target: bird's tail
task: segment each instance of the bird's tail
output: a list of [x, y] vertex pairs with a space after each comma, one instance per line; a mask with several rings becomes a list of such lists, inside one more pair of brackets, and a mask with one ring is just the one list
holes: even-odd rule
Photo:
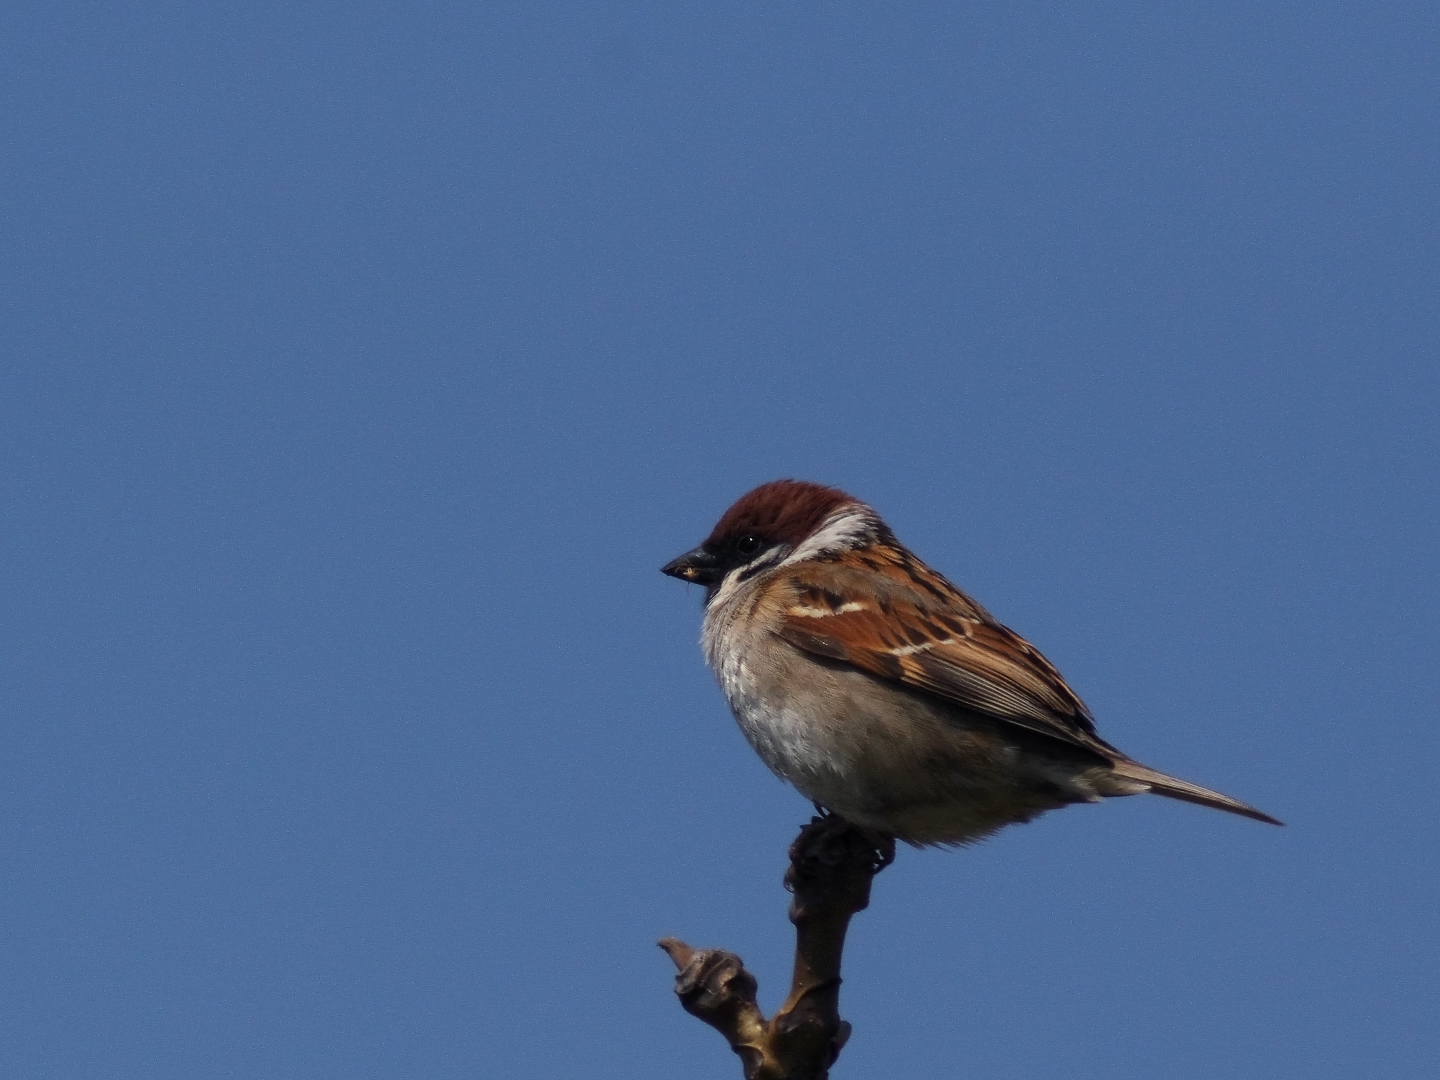
[[1119, 777], [1148, 785], [1150, 791], [1156, 794], [1225, 811], [1275, 825], [1282, 825], [1282, 822], [1241, 801], [1221, 793], [1160, 772], [1127, 758], [1115, 762], [1112, 771]]

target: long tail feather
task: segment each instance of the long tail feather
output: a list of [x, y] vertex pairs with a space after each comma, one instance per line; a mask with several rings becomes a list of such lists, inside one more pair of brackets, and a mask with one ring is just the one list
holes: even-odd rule
[[1221, 793], [1163, 773], [1127, 759], [1117, 762], [1113, 767], [1113, 772], [1121, 777], [1147, 784], [1153, 793], [1171, 798], [1225, 811], [1275, 825], [1284, 825], [1281, 821], [1241, 801]]

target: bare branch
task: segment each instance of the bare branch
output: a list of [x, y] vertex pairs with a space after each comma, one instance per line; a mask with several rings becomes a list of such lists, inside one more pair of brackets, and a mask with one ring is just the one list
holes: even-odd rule
[[838, 1006], [843, 949], [850, 918], [868, 905], [872, 878], [894, 858], [894, 839], [869, 834], [832, 815], [813, 818], [791, 846], [785, 885], [793, 893], [789, 916], [796, 929], [796, 949], [790, 994], [768, 1022], [757, 1003], [757, 981], [736, 954], [720, 949], [695, 949], [672, 937], [659, 943], [679, 969], [675, 989], [685, 1010], [721, 1032], [742, 1060], [746, 1080], [824, 1080], [850, 1034], [850, 1025], [839, 1017]]

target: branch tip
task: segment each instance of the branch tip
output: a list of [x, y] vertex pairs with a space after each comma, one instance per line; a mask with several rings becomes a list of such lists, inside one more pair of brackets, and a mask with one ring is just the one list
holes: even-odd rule
[[793, 895], [790, 916], [796, 930], [796, 949], [790, 993], [775, 1015], [767, 1021], [756, 1002], [757, 982], [738, 956], [722, 949], [696, 949], [673, 937], [657, 942], [677, 967], [676, 991], [685, 1009], [723, 1034], [743, 1063], [746, 1080], [823, 1080], [851, 1035], [851, 1025], [838, 1016], [842, 953], [850, 918], [868, 905], [872, 879], [894, 859], [894, 838], [866, 832], [831, 814], [824, 814], [804, 826], [789, 850], [790, 864], [784, 882]]

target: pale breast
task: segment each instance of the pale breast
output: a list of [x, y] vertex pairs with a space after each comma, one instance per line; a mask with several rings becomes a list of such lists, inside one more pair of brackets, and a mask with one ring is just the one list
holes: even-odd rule
[[771, 633], [754, 614], [762, 599], [750, 590], [740, 590], [708, 609], [703, 636], [704, 650], [745, 736], [768, 767], [813, 800], [858, 823], [922, 843], [961, 843], [1072, 800], [1054, 784], [1056, 763], [1036, 759], [1008, 736], [1004, 725], [969, 715], [926, 696], [900, 689], [839, 663], [817, 660]]

